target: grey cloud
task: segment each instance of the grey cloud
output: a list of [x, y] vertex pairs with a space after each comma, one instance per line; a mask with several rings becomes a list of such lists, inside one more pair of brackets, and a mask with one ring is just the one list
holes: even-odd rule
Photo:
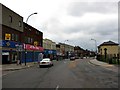
[[68, 8], [68, 14], [72, 15], [73, 16], [80, 16], [85, 14], [86, 13], [104, 13], [102, 14], [111, 13], [117, 13], [117, 6], [116, 8], [117, 3], [113, 2], [88, 2], [90, 3], [86, 2], [73, 2], [75, 3], [71, 3]]
[[[78, 34], [82, 33], [86, 36], [83, 37], [79, 37], [77, 38], [83, 42], [89, 40], [91, 39], [89, 38], [93, 38], [96, 37], [94, 38], [99, 40], [97, 41], [104, 40], [110, 40], [117, 41], [118, 37], [118, 31], [117, 24], [117, 20], [112, 20], [108, 21], [100, 22], [96, 24], [91, 25], [93, 24], [89, 25], [85, 25], [79, 24], [72, 27], [63, 28], [65, 29], [64, 32], [65, 33], [71, 35], [74, 33], [80, 33]], [[84, 46], [84, 45], [82, 42], [83, 46]], [[80, 41], [75, 41], [78, 42]], [[74, 38], [73, 39], [74, 41]]]
[[96, 33], [94, 34], [104, 35], [102, 36], [107, 35], [109, 35], [113, 33], [111, 32], [116, 32], [117, 30], [117, 21], [115, 22], [116, 21], [112, 21], [108, 23], [104, 22], [99, 23], [94, 25], [95, 24], [91, 25], [93, 24], [89, 25], [83, 25], [81, 24], [70, 27], [64, 28], [64, 30], [65, 28], [64, 33], [66, 33], [70, 34], [75, 32], [76, 33], [82, 33], [91, 34]]
[[117, 19], [116, 21], [114, 20], [115, 21], [106, 22], [102, 22], [98, 25], [95, 26], [96, 30], [95, 28], [94, 32], [99, 34], [100, 35], [104, 36], [105, 35], [112, 35], [114, 33], [112, 32], [117, 32], [118, 29], [117, 26], [118, 28], [117, 23]]

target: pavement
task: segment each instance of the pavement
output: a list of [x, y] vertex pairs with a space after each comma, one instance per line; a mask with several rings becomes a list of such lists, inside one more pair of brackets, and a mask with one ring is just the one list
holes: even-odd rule
[[31, 67], [37, 64], [37, 62], [27, 62], [25, 66], [25, 63], [24, 63], [17, 65], [16, 63], [14, 64], [8, 64], [0, 65], [0, 68], [2, 68], [2, 71], [10, 71], [23, 69]]
[[117, 72], [118, 72], [119, 65], [110, 64], [100, 61], [99, 61], [95, 59], [91, 60], [88, 62], [96, 66], [100, 66], [112, 71]]
[[[5, 71], [10, 71], [23, 69], [31, 67], [37, 64], [37, 62], [30, 62], [28, 63], [27, 61], [26, 65], [25, 67], [25, 63], [23, 63], [20, 65], [14, 64], [10, 64], [0, 65], [0, 70]], [[88, 62], [90, 63], [97, 66], [101, 66], [113, 71], [117, 72], [118, 71], [118, 67], [119, 66], [110, 64], [103, 62], [99, 61], [95, 59], [93, 59]]]

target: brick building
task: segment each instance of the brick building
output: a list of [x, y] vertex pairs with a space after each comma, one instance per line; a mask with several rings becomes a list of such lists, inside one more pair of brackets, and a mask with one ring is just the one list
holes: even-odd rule
[[2, 24], [1, 22], [0, 27], [2, 27], [2, 45], [1, 43], [2, 51], [2, 63], [11, 63], [16, 62], [17, 58], [16, 48], [16, 44], [21, 45], [22, 45], [21, 40], [21, 33], [23, 33], [23, 22], [22, 24], [23, 20], [23, 17], [14, 12], [5, 6], [1, 4], [0, 5], [2, 8], [0, 8], [0, 12], [2, 12]]
[[56, 59], [56, 43], [49, 39], [45, 38], [44, 40], [43, 38], [43, 43], [44, 53], [44, 57], [47, 57], [52, 59]]
[[56, 45], [57, 53], [57, 55], [62, 57], [67, 58], [69, 57], [71, 53], [74, 53], [74, 46], [68, 45], [69, 44], [60, 43]]
[[2, 43], [0, 44], [0, 48], [2, 48], [2, 62], [3, 64], [12, 63], [16, 63], [19, 59], [22, 62], [28, 62], [37, 61], [38, 59], [38, 54], [41, 52], [43, 52], [42, 43], [43, 37], [43, 33], [40, 31], [29, 25], [25, 23], [23, 23], [23, 17], [11, 10], [5, 6], [1, 4], [0, 5], [0, 11], [2, 15], [2, 22], [0, 23], [0, 27], [3, 27], [1, 28], [2, 30], [2, 34], [0, 39]]
[[[43, 46], [42, 48], [43, 42], [43, 33], [35, 28], [25, 23], [23, 23], [24, 28], [23, 31], [21, 39], [22, 38], [21, 42], [22, 41], [24, 48], [25, 52], [23, 52], [22, 57], [23, 63], [26, 59], [26, 62], [29, 62], [38, 61], [38, 57], [39, 53], [42, 53], [43, 51]], [[26, 55], [25, 53], [26, 51]]]

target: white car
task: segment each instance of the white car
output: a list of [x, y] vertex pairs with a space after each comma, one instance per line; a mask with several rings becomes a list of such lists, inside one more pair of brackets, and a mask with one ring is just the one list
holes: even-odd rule
[[46, 58], [42, 59], [42, 61], [40, 61], [39, 67], [46, 66], [53, 66], [53, 62], [49, 59], [51, 58]]
[[75, 60], [75, 56], [71, 56], [70, 59], [71, 60]]

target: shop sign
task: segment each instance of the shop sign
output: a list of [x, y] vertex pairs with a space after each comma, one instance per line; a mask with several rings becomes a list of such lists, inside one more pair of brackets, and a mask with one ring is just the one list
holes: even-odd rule
[[11, 34], [7, 34], [6, 32], [5, 36], [5, 40], [11, 40]]
[[34, 43], [34, 46], [37, 46], [38, 44], [38, 42], [36, 40]]
[[51, 54], [54, 52], [51, 50], [49, 50], [48, 53]]
[[2, 47], [5, 47], [16, 48], [16, 44], [21, 45], [23, 45], [21, 43], [12, 41], [4, 40], [2, 42]]
[[30, 45], [31, 44], [24, 44], [24, 49], [29, 50], [33, 50], [44, 51], [43, 47]]

